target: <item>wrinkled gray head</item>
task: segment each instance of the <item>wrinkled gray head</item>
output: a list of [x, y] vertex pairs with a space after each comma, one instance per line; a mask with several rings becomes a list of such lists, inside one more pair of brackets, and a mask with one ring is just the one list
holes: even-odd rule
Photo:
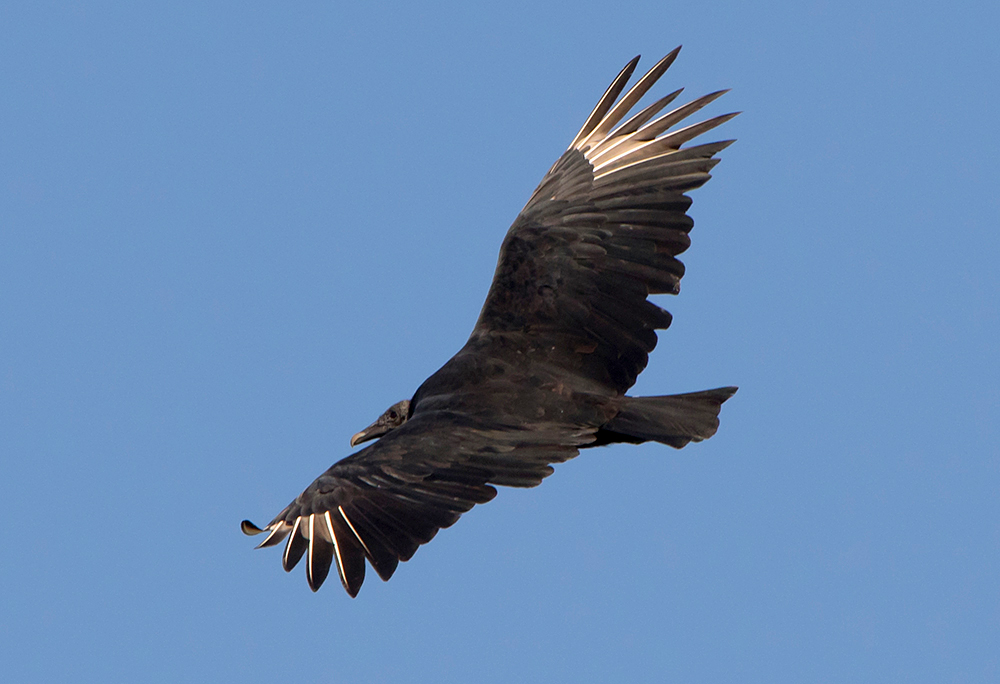
[[405, 423], [408, 417], [410, 404], [410, 400], [404, 400], [392, 405], [373, 423], [363, 430], [357, 433], [352, 437], [350, 442], [352, 447], [369, 440], [377, 438], [383, 435]]

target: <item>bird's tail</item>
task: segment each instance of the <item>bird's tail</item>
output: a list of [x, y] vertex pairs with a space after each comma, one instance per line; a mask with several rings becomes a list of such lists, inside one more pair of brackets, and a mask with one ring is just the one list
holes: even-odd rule
[[692, 441], [701, 441], [714, 435], [718, 428], [721, 405], [737, 391], [736, 386], [677, 395], [642, 397], [625, 397], [620, 412], [597, 433], [597, 445], [618, 442], [640, 443], [648, 441], [657, 441], [679, 449]]

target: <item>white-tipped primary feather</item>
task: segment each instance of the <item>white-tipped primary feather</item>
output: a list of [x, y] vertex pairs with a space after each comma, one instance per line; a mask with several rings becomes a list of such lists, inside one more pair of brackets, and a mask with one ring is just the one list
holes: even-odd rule
[[628, 152], [611, 158], [599, 163], [594, 166], [595, 178], [639, 164], [648, 162], [679, 150], [682, 144], [711, 129], [716, 127], [737, 116], [740, 112], [736, 112], [715, 117], [677, 130], [662, 137], [642, 143]]
[[293, 542], [300, 530], [302, 518], [301, 517], [297, 517], [294, 522], [283, 553], [282, 561], [284, 566], [287, 567]]
[[680, 45], [664, 57], [637, 82], [603, 117], [592, 131], [572, 146], [582, 150], [593, 140], [603, 140], [614, 127], [632, 108], [669, 67], [676, 58], [681, 48]]
[[721, 90], [700, 97], [657, 118], [652, 118], [678, 96], [681, 90], [676, 91], [643, 109], [619, 126], [618, 123], [665, 72], [679, 53], [679, 47], [662, 59], [616, 102], [636, 66], [638, 58], [631, 60], [609, 86], [569, 147], [580, 150], [592, 166], [594, 180], [605, 179], [611, 174], [648, 163], [654, 163], [659, 167], [666, 156], [678, 152], [684, 143], [736, 116], [738, 112], [715, 117], [669, 133], [671, 128], [729, 91]]
[[636, 56], [624, 67], [605, 92], [589, 116], [581, 129], [570, 144], [570, 148], [577, 147], [578, 143], [589, 135], [600, 123], [630, 78], [640, 57]]
[[280, 521], [274, 524], [267, 536], [256, 548], [263, 548], [276, 545], [282, 541], [287, 535], [292, 527], [283, 521]]
[[615, 160], [640, 148], [652, 141], [673, 126], [725, 94], [729, 90], [720, 90], [698, 98], [669, 112], [638, 129], [630, 135], [606, 140], [586, 153], [587, 158], [596, 167]]
[[348, 584], [344, 568], [339, 542], [335, 533], [329, 511], [325, 511], [324, 516], [327, 530], [328, 530], [334, 549], [334, 554], [339, 576], [343, 585], [347, 588]]
[[338, 506], [338, 511], [354, 535], [365, 551], [369, 558], [371, 558], [372, 554], [369, 548], [356, 529], [341, 506]]
[[684, 88], [679, 88], [638, 112], [617, 128], [589, 151], [592, 154], [596, 154], [602, 149], [616, 143], [637, 130], [645, 124], [664, 108], [672, 102], [683, 92]]
[[309, 542], [307, 554], [307, 578], [311, 587], [314, 583], [314, 562], [315, 536], [315, 514], [310, 514], [308, 517], [307, 529]]

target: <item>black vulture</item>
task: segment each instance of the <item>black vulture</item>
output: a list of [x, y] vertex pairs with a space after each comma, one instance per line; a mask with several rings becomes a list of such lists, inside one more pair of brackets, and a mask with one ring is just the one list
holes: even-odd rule
[[388, 581], [400, 563], [475, 505], [493, 500], [497, 486], [534, 487], [553, 471], [552, 464], [576, 457], [580, 449], [614, 443], [655, 441], [678, 448], [716, 433], [721, 404], [734, 394], [736, 387], [667, 396], [631, 397], [624, 395], [645, 367], [660, 330], [668, 328], [672, 315], [646, 299], [651, 294], [677, 294], [684, 267], [676, 257], [690, 246], [689, 199], [684, 193], [705, 184], [718, 160], [714, 156], [734, 141], [682, 146], [737, 114], [726, 114], [675, 130], [676, 125], [726, 92], [713, 92], [656, 118], [682, 91], [674, 91], [618, 124], [676, 58], [679, 47], [666, 56], [619, 99], [638, 62], [635, 57], [612, 82], [565, 153], [551, 167], [505, 236], [485, 305], [465, 346], [417, 389], [412, 398], [394, 405], [380, 419], [351, 439], [352, 446], [369, 439], [379, 440], [332, 466], [262, 529], [245, 520], [241, 528], [248, 534], [269, 533], [259, 547], [275, 546], [287, 538], [281, 562], [288, 572], [305, 556], [308, 585], [318, 591], [334, 564], [347, 594], [356, 596], [364, 580], [366, 559], [382, 579]]

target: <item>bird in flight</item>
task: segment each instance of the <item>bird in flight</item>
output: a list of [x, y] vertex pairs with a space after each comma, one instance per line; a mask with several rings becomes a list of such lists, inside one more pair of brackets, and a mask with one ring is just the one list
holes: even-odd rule
[[616, 443], [658, 442], [677, 448], [715, 434], [721, 405], [736, 392], [735, 386], [667, 396], [630, 397], [625, 394], [645, 367], [660, 331], [671, 325], [671, 315], [647, 299], [650, 294], [677, 294], [684, 267], [676, 257], [689, 247], [693, 222], [686, 212], [692, 201], [684, 194], [704, 184], [719, 160], [714, 156], [734, 141], [684, 145], [737, 115], [733, 112], [678, 129], [677, 125], [727, 91], [714, 92], [660, 115], [682, 90], [676, 90], [625, 119], [634, 106], [675, 60], [679, 47], [662, 59], [619, 99], [639, 60], [634, 57], [612, 82], [568, 148], [546, 174], [502, 241], [496, 272], [478, 320], [465, 346], [417, 389], [412, 398], [393, 405], [377, 421], [352, 437], [351, 445], [378, 440], [331, 466], [263, 528], [243, 520], [245, 534], [268, 533], [258, 548], [275, 546], [287, 538], [281, 564], [290, 572], [305, 555], [308, 585], [318, 591], [334, 565], [348, 595], [355, 597], [364, 581], [367, 561], [384, 582], [441, 528], [449, 527], [474, 506], [494, 499], [497, 486], [534, 487], [554, 471], [551, 465], [576, 457], [581, 449]]

